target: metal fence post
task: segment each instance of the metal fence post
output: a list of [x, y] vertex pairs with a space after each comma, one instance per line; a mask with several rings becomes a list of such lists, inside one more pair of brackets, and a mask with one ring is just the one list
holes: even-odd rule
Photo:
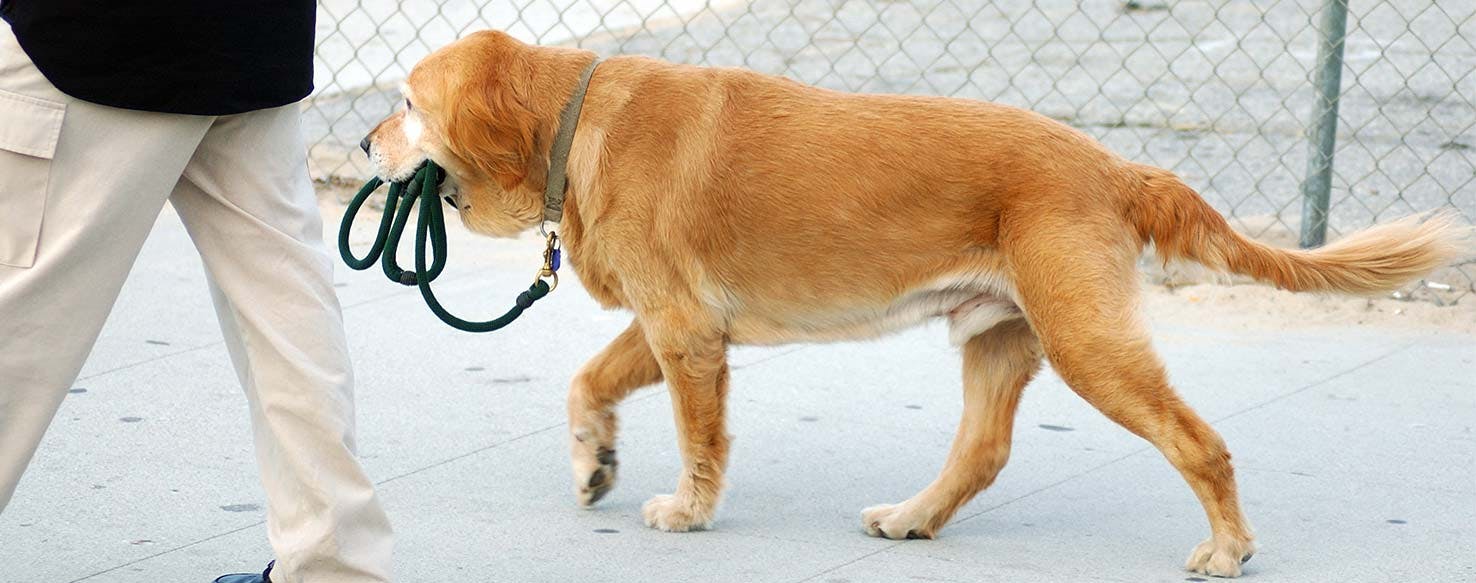
[[1314, 85], [1315, 94], [1313, 112], [1310, 126], [1307, 173], [1302, 185], [1303, 204], [1300, 234], [1300, 247], [1311, 248], [1323, 245], [1326, 241], [1327, 221], [1336, 137], [1347, 18], [1347, 0], [1325, 0], [1318, 25], [1320, 38]]

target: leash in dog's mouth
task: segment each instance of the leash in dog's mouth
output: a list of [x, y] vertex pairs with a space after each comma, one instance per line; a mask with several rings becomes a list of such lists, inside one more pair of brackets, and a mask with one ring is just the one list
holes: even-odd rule
[[[355, 217], [368, 199], [384, 182], [377, 177], [369, 180], [348, 205], [341, 223], [338, 242], [341, 257], [351, 269], [364, 270], [379, 262], [387, 278], [400, 284], [417, 286], [429, 309], [445, 323], [457, 329], [469, 332], [489, 332], [503, 328], [515, 320], [531, 305], [552, 291], [558, 284], [557, 271], [561, 262], [561, 251], [557, 234], [549, 233], [546, 238], [543, 264], [529, 289], [516, 296], [514, 307], [499, 317], [484, 321], [468, 321], [449, 313], [436, 298], [430, 284], [442, 273], [446, 264], [447, 242], [445, 220], [439, 190], [445, 174], [435, 162], [426, 161], [408, 181], [391, 183], [375, 239], [365, 257], [356, 257], [348, 244]], [[419, 206], [415, 230], [414, 271], [402, 270], [397, 261], [398, 247], [412, 207]]]
[[[385, 182], [378, 177], [371, 178], [349, 203], [341, 222], [338, 241], [341, 258], [351, 269], [364, 270], [379, 262], [387, 278], [398, 283], [417, 286], [431, 311], [446, 324], [466, 332], [489, 332], [503, 328], [515, 320], [529, 307], [557, 287], [562, 251], [557, 232], [547, 231], [542, 265], [530, 287], [516, 297], [514, 306], [500, 317], [485, 321], [468, 321], [450, 314], [435, 297], [429, 284], [443, 272], [446, 262], [447, 238], [440, 188], [445, 178], [444, 169], [428, 159], [414, 173], [410, 179], [391, 183], [375, 239], [365, 257], [356, 257], [349, 245], [350, 233], [356, 216], [370, 196]], [[561, 113], [559, 127], [552, 146], [544, 196], [543, 223], [561, 221], [567, 180], [565, 169], [584, 98], [592, 75], [601, 60], [597, 58], [584, 69], [577, 86]], [[397, 261], [398, 246], [412, 207], [419, 205], [415, 232], [414, 271], [402, 270]], [[445, 197], [447, 204], [456, 205], [449, 197]]]

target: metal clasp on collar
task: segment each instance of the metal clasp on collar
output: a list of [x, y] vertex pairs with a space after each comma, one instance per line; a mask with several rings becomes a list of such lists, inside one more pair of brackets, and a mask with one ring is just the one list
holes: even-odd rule
[[546, 278], [550, 280], [549, 292], [557, 288], [559, 279], [557, 272], [561, 265], [561, 246], [559, 236], [554, 232], [548, 232], [546, 238], [546, 244], [543, 256], [543, 264], [535, 279], [535, 283]]

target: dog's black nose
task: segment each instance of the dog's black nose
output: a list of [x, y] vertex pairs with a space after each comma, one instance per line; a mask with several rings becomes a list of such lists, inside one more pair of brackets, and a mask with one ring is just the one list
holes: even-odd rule
[[359, 144], [362, 149], [367, 155], [370, 151], [371, 144], [370, 139], [367, 135]]

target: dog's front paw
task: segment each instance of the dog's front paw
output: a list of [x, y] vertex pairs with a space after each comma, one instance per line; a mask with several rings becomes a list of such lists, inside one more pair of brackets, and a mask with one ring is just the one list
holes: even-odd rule
[[615, 450], [603, 446], [595, 448], [592, 454], [579, 455], [583, 452], [576, 452], [573, 461], [574, 489], [576, 498], [580, 506], [589, 507], [601, 499], [612, 490], [616, 482], [618, 463]]
[[1247, 539], [1239, 539], [1225, 535], [1215, 535], [1196, 546], [1186, 563], [1186, 569], [1193, 572], [1218, 577], [1238, 577], [1241, 573], [1241, 565], [1250, 559], [1255, 551], [1254, 543]]
[[891, 505], [885, 504], [868, 507], [862, 511], [862, 519], [863, 527], [868, 535], [896, 540], [901, 539], [932, 539], [937, 528], [930, 525], [931, 513], [919, 512], [910, 501], [899, 504]]
[[668, 532], [684, 532], [709, 528], [712, 520], [712, 510], [700, 508], [686, 497], [678, 495], [657, 495], [644, 504], [642, 511], [646, 525], [652, 528]]
[[571, 431], [571, 462], [573, 474], [573, 489], [578, 504], [583, 507], [589, 507], [601, 499], [612, 490], [616, 482], [618, 462], [613, 445], [613, 423], [606, 419], [604, 424], [587, 424], [574, 426]]

